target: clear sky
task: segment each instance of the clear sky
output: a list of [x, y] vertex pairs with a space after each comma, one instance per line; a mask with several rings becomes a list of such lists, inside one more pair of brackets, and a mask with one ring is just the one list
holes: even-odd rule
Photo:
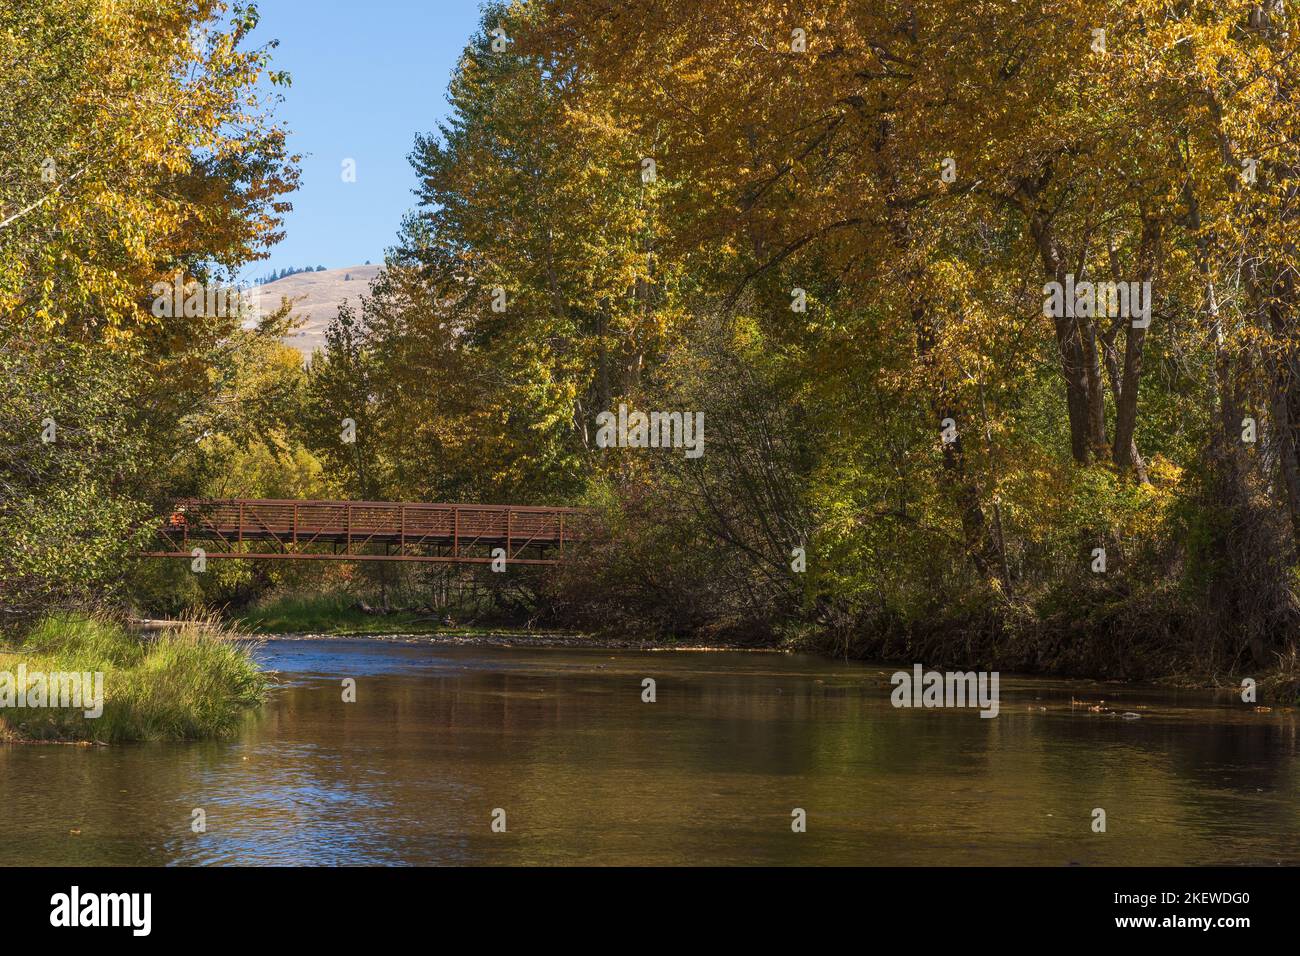
[[[445, 93], [451, 73], [480, 16], [477, 0], [259, 0], [261, 19], [253, 40], [279, 39], [271, 68], [288, 70], [293, 78], [277, 114], [290, 131], [289, 151], [303, 154], [300, 189], [288, 197], [294, 208], [285, 218], [285, 238], [269, 252], [271, 258], [250, 264], [241, 275], [249, 280], [281, 268], [323, 265], [330, 269], [381, 261], [385, 248], [393, 244], [402, 215], [414, 206], [415, 177], [408, 159], [417, 132], [431, 132], [448, 111]], [[356, 183], [342, 181], [342, 163], [349, 158], [356, 161]]]

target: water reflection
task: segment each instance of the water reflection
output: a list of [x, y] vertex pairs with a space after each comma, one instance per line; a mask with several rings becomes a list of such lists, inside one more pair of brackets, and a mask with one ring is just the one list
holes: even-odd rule
[[[234, 742], [85, 748], [0, 746], [0, 864], [749, 863], [983, 864], [1300, 863], [1300, 808], [1295, 714], [1265, 713], [1207, 695], [1004, 678], [1001, 716], [987, 721], [972, 710], [896, 710], [889, 705], [888, 669], [769, 654], [704, 654], [455, 647], [375, 641], [272, 641], [261, 652], [285, 682]], [[1070, 705], [1072, 695], [1143, 714], [1128, 721]], [[494, 808], [506, 809], [508, 832], [494, 835], [488, 825]], [[657, 679], [657, 703], [641, 703], [643, 677]], [[357, 703], [341, 702], [343, 677], [357, 679]], [[807, 810], [808, 832], [790, 832], [794, 807]], [[1107, 833], [1091, 832], [1094, 807], [1107, 810]], [[206, 811], [207, 833], [190, 832], [192, 809]]]

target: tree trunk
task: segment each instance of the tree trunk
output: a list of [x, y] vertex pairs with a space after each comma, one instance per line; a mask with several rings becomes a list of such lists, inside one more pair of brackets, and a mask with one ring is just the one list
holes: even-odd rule
[[[1062, 309], [1062, 315], [1054, 318], [1054, 326], [1065, 382], [1072, 458], [1079, 464], [1089, 463], [1097, 446], [1098, 429], [1097, 408], [1100, 391], [1090, 381], [1090, 369], [1096, 365], [1096, 351], [1093, 347], [1090, 361], [1086, 354], [1078, 318], [1064, 314], [1066, 310]], [[1040, 210], [1026, 211], [1031, 235], [1039, 252], [1045, 273], [1064, 288], [1069, 268], [1057, 244], [1050, 219]], [[1104, 445], [1104, 408], [1099, 430]]]
[[[1140, 459], [1136, 454], [1135, 434], [1137, 418], [1137, 407], [1146, 329], [1133, 326], [1131, 316], [1126, 319], [1124, 364], [1116, 406], [1116, 428], [1114, 450], [1114, 461], [1120, 474], [1140, 469]], [[1144, 216], [1137, 257], [1140, 282], [1151, 281], [1156, 271], [1156, 262], [1161, 234], [1161, 223], [1156, 217]], [[1146, 481], [1145, 474], [1140, 474], [1140, 480]], [[1148, 310], [1153, 304], [1147, 301]]]
[[[1136, 452], [1135, 435], [1137, 416], [1137, 403], [1144, 341], [1146, 329], [1130, 327], [1126, 332], [1123, 370], [1116, 405], [1116, 424], [1113, 454], [1116, 467], [1120, 474], [1137, 469], [1141, 461]], [[1146, 481], [1144, 475], [1140, 480]]]

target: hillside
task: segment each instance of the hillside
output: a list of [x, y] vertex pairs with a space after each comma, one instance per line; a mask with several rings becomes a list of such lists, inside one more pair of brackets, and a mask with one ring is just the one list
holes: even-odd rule
[[286, 343], [307, 356], [323, 344], [325, 328], [336, 313], [338, 306], [345, 300], [358, 309], [361, 296], [368, 293], [370, 283], [379, 273], [381, 265], [360, 265], [317, 272], [298, 273], [261, 286], [261, 307], [264, 314], [278, 307], [283, 296], [295, 300], [294, 314], [305, 320], [302, 326], [286, 337]]

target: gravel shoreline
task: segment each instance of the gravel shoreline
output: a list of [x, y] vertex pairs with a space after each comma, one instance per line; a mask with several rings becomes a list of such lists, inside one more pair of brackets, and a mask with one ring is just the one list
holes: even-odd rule
[[469, 646], [482, 646], [610, 650], [666, 651], [740, 651], [758, 653], [785, 653], [785, 649], [742, 645], [687, 642], [678, 644], [644, 640], [607, 638], [575, 633], [538, 632], [525, 634], [437, 633], [348, 634], [342, 633], [289, 632], [256, 634], [259, 640], [358, 640], [413, 644], [435, 644]]

